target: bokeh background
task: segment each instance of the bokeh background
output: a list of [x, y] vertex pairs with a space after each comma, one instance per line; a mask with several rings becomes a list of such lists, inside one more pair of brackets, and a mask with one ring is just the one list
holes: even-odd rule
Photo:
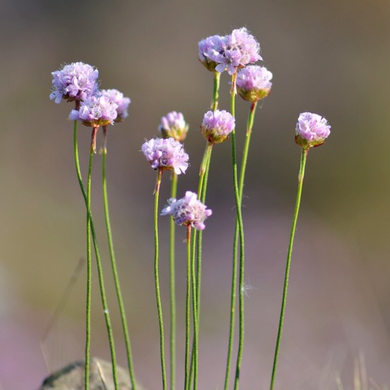
[[[333, 128], [327, 144], [310, 152], [294, 251], [286, 319], [276, 389], [336, 389], [335, 375], [339, 374], [346, 387], [352, 387], [354, 360], [364, 358], [368, 374], [380, 385], [390, 384], [390, 246], [390, 152], [389, 68], [390, 60], [390, 2], [382, 0], [340, 0], [317, 1], [252, 0], [180, 1], [4, 0], [0, 2], [0, 112], [1, 122], [0, 165], [0, 390], [36, 390], [48, 372], [39, 345], [43, 341], [51, 371], [84, 356], [85, 268], [72, 288], [59, 319], [44, 338], [51, 319], [81, 257], [85, 256], [85, 211], [74, 170], [72, 146], [72, 123], [66, 119], [72, 105], [50, 101], [51, 72], [68, 62], [83, 61], [99, 68], [102, 88], [118, 88], [131, 98], [130, 115], [126, 122], [109, 129], [108, 182], [115, 243], [131, 331], [136, 372], [145, 389], [160, 389], [158, 329], [153, 282], [152, 199], [155, 175], [139, 151], [144, 139], [155, 136], [161, 116], [172, 110], [182, 111], [191, 127], [185, 146], [191, 158], [191, 167], [179, 184], [179, 194], [196, 189], [198, 169], [205, 142], [199, 134], [199, 125], [211, 99], [212, 75], [197, 60], [197, 42], [210, 35], [231, 33], [231, 29], [246, 26], [260, 42], [265, 66], [275, 74], [272, 92], [257, 112], [245, 189], [244, 211], [247, 251], [246, 339], [241, 389], [268, 389], [280, 306], [286, 252], [295, 198], [300, 151], [293, 141], [295, 123], [300, 112], [309, 111], [326, 116]], [[207, 205], [215, 211], [207, 224], [205, 240], [200, 357], [201, 389], [222, 389], [227, 346], [232, 242], [235, 215], [230, 162], [230, 146], [227, 142], [214, 149]], [[122, 336], [105, 243], [100, 180], [101, 157], [96, 155], [93, 176], [93, 209], [99, 233], [120, 364], [126, 365]], [[92, 354], [109, 359], [96, 276], [94, 280]], [[184, 286], [185, 282], [184, 229], [178, 229], [178, 251], [179, 359], [183, 352]], [[167, 219], [161, 218], [161, 267], [166, 325], [168, 330]], [[242, 146], [248, 103], [237, 99], [238, 147]], [[90, 128], [79, 129], [81, 161], [85, 176]], [[223, 74], [220, 107], [228, 109], [228, 76]], [[161, 202], [169, 197], [168, 174], [162, 187]], [[183, 363], [179, 363], [177, 380], [181, 383]]]

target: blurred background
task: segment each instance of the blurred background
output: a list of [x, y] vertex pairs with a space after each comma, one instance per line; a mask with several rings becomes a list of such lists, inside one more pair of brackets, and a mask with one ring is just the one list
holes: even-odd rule
[[[160, 117], [173, 110], [182, 111], [191, 128], [185, 144], [192, 166], [179, 182], [179, 196], [197, 188], [198, 169], [205, 143], [198, 129], [211, 100], [212, 76], [197, 60], [197, 42], [210, 35], [231, 33], [232, 29], [244, 26], [260, 41], [264, 65], [274, 73], [272, 92], [257, 111], [245, 185], [244, 216], [247, 252], [246, 273], [246, 334], [241, 389], [268, 389], [280, 308], [286, 254], [297, 185], [300, 151], [293, 141], [298, 113], [311, 110], [328, 118], [333, 130], [325, 145], [310, 151], [293, 257], [287, 310], [276, 389], [336, 389], [335, 375], [339, 374], [346, 387], [352, 388], [354, 361], [363, 355], [368, 375], [380, 385], [390, 385], [390, 246], [390, 152], [389, 68], [390, 60], [390, 2], [382, 0], [308, 1], [259, 0], [173, 1], [95, 1], [4, 0], [0, 2], [0, 116], [2, 120], [0, 151], [0, 390], [34, 390], [48, 374], [39, 344], [80, 259], [85, 255], [85, 210], [74, 170], [71, 122], [67, 118], [72, 105], [50, 101], [51, 73], [67, 63], [82, 61], [98, 67], [102, 88], [117, 88], [132, 100], [127, 121], [109, 129], [108, 181], [114, 239], [132, 340], [136, 374], [145, 389], [160, 389], [158, 328], [153, 280], [152, 204], [155, 175], [139, 150], [144, 140], [156, 136]], [[235, 215], [230, 162], [230, 142], [214, 148], [207, 204], [213, 211], [204, 236], [204, 248], [200, 360], [200, 389], [222, 389], [227, 348], [232, 242]], [[73, 287], [58, 320], [43, 341], [52, 371], [84, 356], [85, 268]], [[95, 155], [93, 177], [93, 210], [97, 225], [120, 364], [126, 366], [124, 346], [107, 253], [100, 184], [101, 155]], [[178, 358], [182, 359], [184, 346], [185, 229], [178, 229]], [[109, 360], [108, 345], [95, 275], [94, 280], [92, 354]], [[168, 219], [161, 218], [161, 280], [167, 331], [169, 326], [167, 237]], [[237, 98], [238, 148], [240, 156], [249, 104]], [[86, 175], [90, 128], [79, 128], [81, 164]], [[220, 108], [229, 109], [227, 73], [222, 75]], [[169, 195], [169, 180], [166, 174], [161, 196], [161, 207]], [[182, 383], [182, 362], [178, 366], [178, 384]]]

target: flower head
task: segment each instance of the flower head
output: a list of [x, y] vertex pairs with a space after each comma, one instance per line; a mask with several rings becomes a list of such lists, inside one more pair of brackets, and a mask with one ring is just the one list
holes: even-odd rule
[[239, 67], [241, 68], [262, 59], [260, 55], [260, 46], [256, 39], [250, 34], [246, 28], [239, 28], [241, 29], [236, 29], [229, 35], [222, 37], [218, 36], [218, 35], [207, 38], [199, 42], [198, 46], [199, 52], [198, 56], [200, 60], [209, 70], [216, 71], [222, 73], [225, 69], [231, 75], [233, 75]]
[[162, 210], [161, 215], [172, 215], [173, 218], [176, 224], [180, 225], [191, 226], [199, 230], [203, 230], [205, 227], [204, 220], [212, 214], [212, 210], [206, 208], [206, 207], [202, 202], [197, 199], [197, 194], [189, 191], [186, 191], [184, 198], [177, 200], [173, 198], [168, 200], [168, 205]]
[[115, 89], [109, 89], [105, 90], [101, 90], [102, 95], [107, 97], [113, 102], [117, 105], [117, 116], [115, 120], [115, 122], [120, 122], [124, 120], [128, 115], [128, 111], [127, 110], [129, 105], [131, 101], [129, 97], [124, 97], [123, 93]]
[[304, 149], [308, 149], [314, 147], [322, 145], [327, 137], [329, 136], [331, 127], [328, 123], [326, 119], [317, 114], [306, 112], [299, 114], [298, 122], [296, 126], [295, 141], [300, 146]]
[[165, 116], [161, 118], [161, 123], [158, 128], [158, 129], [161, 134], [163, 138], [167, 138], [171, 137], [178, 141], [183, 141], [186, 137], [189, 127], [184, 118], [183, 114], [175, 111], [169, 113]]
[[80, 120], [86, 126], [95, 127], [106, 126], [113, 123], [117, 117], [117, 109], [118, 105], [112, 101], [106, 96], [99, 94], [87, 98], [86, 100], [81, 103], [79, 110], [72, 110], [69, 116], [69, 119], [74, 120]]
[[174, 170], [176, 174], [184, 173], [188, 167], [188, 162], [189, 156], [184, 150], [183, 145], [179, 142], [171, 138], [164, 139], [160, 138], [156, 138], [145, 142], [142, 146], [142, 151], [153, 169]]
[[62, 99], [66, 99], [68, 101], [85, 101], [90, 96], [94, 94], [98, 87], [97, 82], [99, 71], [90, 65], [78, 62], [63, 66], [65, 67], [52, 73], [53, 78], [52, 83], [52, 91], [50, 95], [50, 99], [55, 99], [55, 103], [60, 103]]
[[223, 53], [226, 47], [226, 38], [218, 35], [214, 35], [202, 40], [198, 44], [198, 58], [203, 65], [210, 71], [215, 71], [215, 69], [218, 64], [215, 60], [218, 54]]
[[245, 100], [249, 101], [253, 103], [268, 96], [272, 86], [271, 80], [273, 76], [271, 72], [264, 67], [254, 65], [250, 65], [239, 71], [237, 77], [237, 82], [236, 82], [238, 94]]
[[203, 135], [208, 141], [210, 143], [220, 143], [226, 140], [235, 127], [235, 118], [228, 112], [224, 110], [217, 110], [213, 111], [209, 111], [205, 113], [201, 127], [201, 131]]

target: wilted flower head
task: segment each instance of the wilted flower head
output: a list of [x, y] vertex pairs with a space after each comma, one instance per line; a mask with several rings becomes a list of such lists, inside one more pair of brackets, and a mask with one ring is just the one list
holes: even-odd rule
[[50, 99], [55, 99], [55, 103], [60, 103], [62, 99], [67, 99], [67, 101], [84, 101], [90, 96], [94, 94], [97, 89], [98, 70], [87, 64], [80, 62], [76, 62], [65, 66], [61, 69], [52, 73], [53, 78], [52, 83], [52, 91], [50, 95]]
[[81, 103], [79, 110], [72, 110], [69, 116], [69, 119], [74, 120], [80, 120], [86, 126], [95, 127], [106, 126], [113, 123], [117, 116], [117, 104], [110, 100], [107, 96], [101, 95], [96, 95], [88, 97], [84, 102]]
[[158, 129], [161, 134], [163, 138], [167, 138], [171, 137], [178, 141], [183, 141], [186, 137], [189, 127], [184, 118], [183, 114], [175, 111], [169, 113], [165, 116], [161, 118], [161, 123], [158, 128]]
[[262, 59], [260, 55], [260, 46], [256, 39], [250, 34], [246, 28], [239, 28], [241, 29], [236, 29], [229, 35], [222, 37], [218, 36], [218, 35], [207, 38], [199, 42], [198, 46], [199, 52], [198, 56], [201, 62], [210, 70], [216, 71], [222, 73], [225, 69], [231, 75], [233, 75], [239, 67], [243, 67]]
[[105, 90], [100, 90], [102, 95], [107, 97], [113, 102], [117, 105], [117, 117], [114, 122], [120, 122], [124, 120], [128, 115], [128, 111], [127, 110], [129, 105], [131, 101], [129, 97], [124, 97], [123, 93], [115, 89], [109, 89]]
[[184, 150], [183, 145], [179, 142], [171, 138], [164, 139], [160, 138], [156, 138], [145, 142], [142, 146], [142, 151], [153, 169], [174, 170], [176, 174], [184, 173], [188, 167], [188, 162], [189, 156]]
[[273, 76], [271, 72], [264, 67], [259, 66], [255, 65], [250, 65], [239, 71], [237, 76], [237, 80], [236, 82], [238, 94], [245, 100], [252, 102], [252, 103], [264, 98], [268, 95], [272, 86], [271, 80]]
[[197, 194], [189, 191], [185, 192], [185, 197], [178, 200], [172, 198], [168, 200], [168, 205], [162, 210], [161, 215], [172, 215], [173, 218], [176, 224], [180, 225], [191, 226], [199, 230], [203, 230], [205, 227], [204, 220], [212, 214], [212, 210], [206, 208], [206, 207], [202, 202], [197, 199]]
[[213, 111], [209, 111], [205, 113], [201, 127], [201, 131], [203, 135], [208, 141], [210, 143], [220, 143], [227, 139], [230, 133], [234, 130], [235, 126], [235, 118], [228, 112], [224, 110], [217, 110]]
[[298, 145], [305, 149], [322, 145], [327, 137], [329, 136], [331, 127], [328, 123], [326, 119], [317, 114], [306, 112], [299, 114], [298, 121], [296, 127], [295, 140]]

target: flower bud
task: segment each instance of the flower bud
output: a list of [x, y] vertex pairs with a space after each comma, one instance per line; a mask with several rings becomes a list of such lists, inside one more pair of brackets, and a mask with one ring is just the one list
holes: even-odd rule
[[235, 118], [228, 112], [224, 110], [217, 110], [213, 111], [209, 111], [205, 113], [201, 127], [201, 132], [208, 142], [212, 144], [216, 143], [220, 143], [226, 140], [235, 127]]
[[245, 100], [252, 102], [252, 103], [264, 98], [267, 97], [270, 92], [272, 85], [271, 81], [273, 74], [264, 67], [254, 65], [250, 65], [238, 72], [236, 84], [238, 94]]
[[322, 145], [327, 137], [329, 136], [331, 127], [328, 123], [326, 119], [317, 114], [306, 112], [299, 114], [298, 121], [296, 127], [295, 138], [295, 142], [304, 149], [308, 149], [312, 147], [316, 147]]
[[189, 126], [184, 119], [183, 114], [175, 111], [172, 111], [165, 116], [161, 118], [161, 123], [158, 128], [158, 129], [161, 134], [162, 138], [174, 138], [176, 141], [183, 142], [186, 138]]

